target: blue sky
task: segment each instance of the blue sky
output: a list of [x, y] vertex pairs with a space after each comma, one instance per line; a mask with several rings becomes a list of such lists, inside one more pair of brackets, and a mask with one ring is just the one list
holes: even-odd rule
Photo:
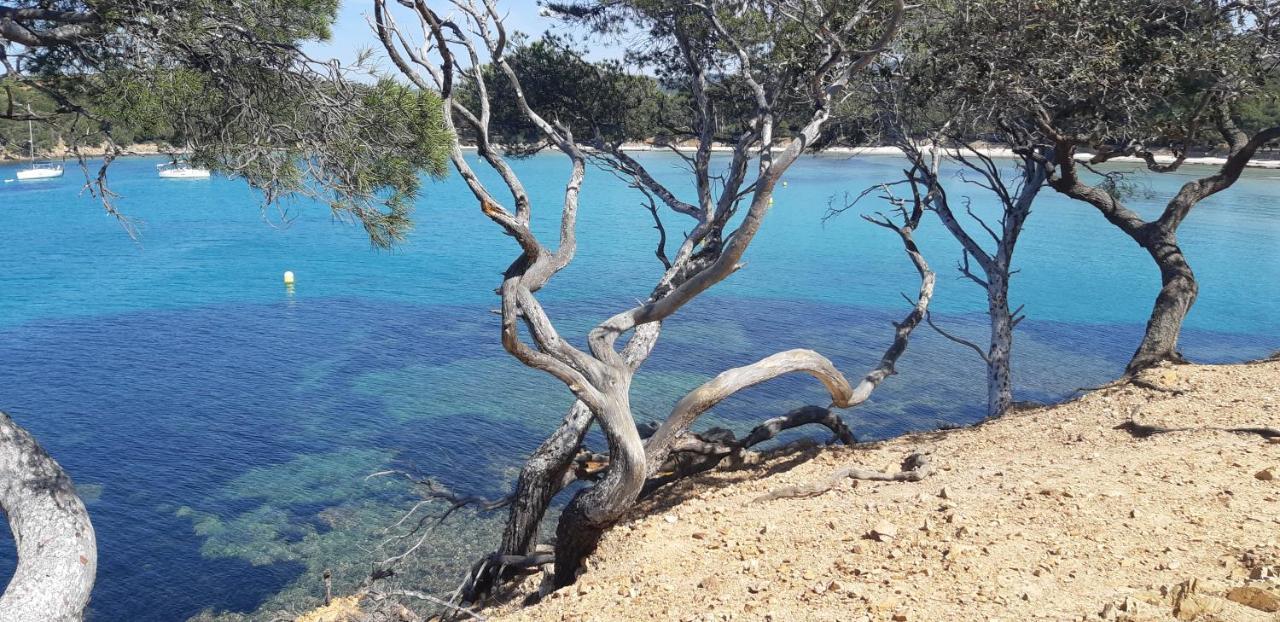
[[[361, 48], [372, 48], [376, 52], [380, 49], [366, 18], [372, 11], [372, 0], [342, 0], [339, 16], [333, 28], [333, 36], [330, 41], [310, 44], [306, 50], [315, 57], [321, 59], [336, 58], [345, 63], [352, 61]], [[552, 28], [563, 31], [564, 27], [556, 20], [539, 15], [539, 8], [535, 0], [498, 0], [498, 5], [507, 14], [506, 23], [509, 31], [520, 31], [536, 37]], [[595, 45], [591, 56], [598, 58], [609, 54], [613, 46]], [[434, 7], [439, 5], [441, 13], [447, 13], [447, 1], [428, 1]], [[376, 58], [385, 58], [384, 54], [376, 54]]]

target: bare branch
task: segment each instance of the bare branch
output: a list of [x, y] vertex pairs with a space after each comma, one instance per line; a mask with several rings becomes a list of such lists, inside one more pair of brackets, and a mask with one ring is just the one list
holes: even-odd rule
[[941, 335], [949, 340], [972, 349], [980, 356], [985, 363], [990, 363], [990, 360], [984, 350], [972, 342], [955, 336], [943, 330], [933, 322], [931, 315], [926, 315], [928, 325]]

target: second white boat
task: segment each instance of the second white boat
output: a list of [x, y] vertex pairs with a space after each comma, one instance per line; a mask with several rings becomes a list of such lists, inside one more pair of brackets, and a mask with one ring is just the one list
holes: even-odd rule
[[202, 179], [209, 178], [211, 174], [208, 169], [193, 167], [188, 163], [184, 161], [177, 161], [158, 165], [158, 174], [160, 178], [181, 179]]

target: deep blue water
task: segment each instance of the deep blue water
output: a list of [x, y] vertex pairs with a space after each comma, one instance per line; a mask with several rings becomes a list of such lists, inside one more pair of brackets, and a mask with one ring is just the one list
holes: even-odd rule
[[[253, 194], [235, 180], [160, 181], [150, 159], [128, 159], [112, 165], [119, 206], [142, 232], [135, 241], [89, 197], [79, 195], [75, 169], [59, 181], [0, 184], [0, 403], [67, 468], [88, 499], [100, 546], [100, 568], [92, 608], [93, 620], [180, 621], [205, 609], [251, 612], [285, 588], [315, 594], [317, 569], [335, 566], [356, 577], [365, 568], [351, 543], [365, 543], [405, 505], [401, 489], [364, 476], [389, 465], [410, 466], [466, 493], [495, 494], [506, 490], [521, 459], [557, 421], [569, 398], [561, 385], [512, 361], [500, 348], [493, 291], [516, 246], [481, 215], [459, 179], [427, 184], [409, 240], [392, 251], [372, 250], [359, 228], [333, 219], [323, 207], [302, 203], [263, 215]], [[681, 394], [724, 369], [793, 346], [818, 348], [854, 377], [876, 362], [917, 281], [894, 235], [850, 215], [822, 224], [829, 199], [893, 178], [900, 164], [889, 157], [806, 158], [794, 168], [742, 270], [669, 321], [657, 350], [635, 381], [633, 401], [640, 418], [661, 418]], [[1014, 346], [1018, 399], [1053, 400], [1116, 376], [1136, 344], [1159, 280], [1145, 254], [1091, 209], [1044, 191], [1020, 244], [1012, 299], [1029, 313]], [[1250, 170], [1236, 187], [1198, 207], [1180, 235], [1203, 287], [1184, 334], [1184, 352], [1195, 361], [1235, 361], [1260, 357], [1280, 348], [1280, 174]], [[587, 327], [645, 295], [662, 268], [652, 255], [655, 233], [638, 197], [609, 175], [591, 169], [583, 198], [578, 259], [541, 294], [565, 336], [579, 340]], [[876, 437], [978, 419], [984, 402], [981, 361], [972, 353], [921, 329], [892, 379], [849, 419], [859, 436]], [[984, 340], [983, 293], [953, 271], [959, 248], [929, 219], [917, 237], [939, 275], [934, 317], [958, 332]], [[707, 416], [706, 423], [742, 428], [798, 405], [822, 401], [821, 387], [806, 378], [787, 378], [737, 396]], [[496, 540], [495, 524], [470, 518], [449, 526], [423, 563], [452, 578], [465, 558]], [[566, 167], [558, 157], [541, 156], [516, 164], [540, 205], [557, 206]], [[1191, 167], [1178, 175], [1141, 177], [1146, 192], [1131, 203], [1150, 216], [1187, 176], [1206, 172]], [[668, 180], [681, 180], [674, 157], [655, 154], [643, 157]], [[550, 237], [557, 213], [535, 210], [535, 225]], [[991, 209], [979, 189], [957, 185], [953, 191], [970, 193], [980, 214]], [[12, 546], [0, 552], [0, 578], [12, 571]], [[689, 227], [672, 214], [665, 219], [673, 238]], [[286, 268], [299, 277], [293, 292], [279, 282]]]

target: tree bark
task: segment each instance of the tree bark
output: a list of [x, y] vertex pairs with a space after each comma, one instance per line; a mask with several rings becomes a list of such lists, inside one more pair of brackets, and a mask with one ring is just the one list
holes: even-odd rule
[[992, 418], [1001, 416], [1007, 412], [1012, 403], [1011, 355], [1013, 343], [1013, 328], [1014, 320], [1008, 304], [1007, 270], [993, 270], [989, 276], [988, 300], [990, 327], [990, 343], [986, 358], [988, 391], [987, 392], [987, 416]]
[[643, 442], [632, 419], [629, 401], [630, 374], [618, 374], [610, 380], [610, 386], [597, 417], [608, 441], [610, 464], [603, 479], [595, 485], [576, 494], [558, 520], [555, 559], [555, 583], [558, 588], [574, 583], [582, 560], [593, 551], [600, 538], [632, 505], [642, 491], [646, 478], [646, 456]]
[[6, 414], [0, 411], [0, 508], [7, 514], [18, 552], [18, 565], [0, 601], [0, 620], [7, 622], [72, 622], [81, 620], [95, 580], [96, 566], [95, 534], [84, 505], [76, 493], [69, 477], [32, 437]]
[[1147, 250], [1160, 269], [1162, 286], [1156, 300], [1141, 343], [1126, 368], [1126, 374], [1131, 376], [1142, 370], [1166, 361], [1183, 362], [1183, 358], [1177, 349], [1182, 325], [1196, 299], [1198, 292], [1198, 283], [1176, 239], [1176, 232], [1162, 227], [1154, 227], [1141, 241], [1143, 248]]
[[561, 474], [571, 466], [574, 457], [592, 421], [590, 409], [580, 401], [576, 401], [556, 431], [541, 444], [524, 464], [518, 479], [499, 551], [503, 555], [527, 555], [531, 550], [536, 540], [541, 522], [552, 499], [560, 490]]
[[[552, 500], [560, 491], [564, 473], [570, 468], [593, 419], [590, 409], [580, 401], [575, 401], [555, 432], [538, 447], [523, 466], [517, 483], [499, 551], [500, 555], [528, 555], [536, 544], [539, 527]], [[660, 335], [661, 323], [650, 323], [638, 328], [623, 350], [623, 357], [636, 369], [647, 357]]]

